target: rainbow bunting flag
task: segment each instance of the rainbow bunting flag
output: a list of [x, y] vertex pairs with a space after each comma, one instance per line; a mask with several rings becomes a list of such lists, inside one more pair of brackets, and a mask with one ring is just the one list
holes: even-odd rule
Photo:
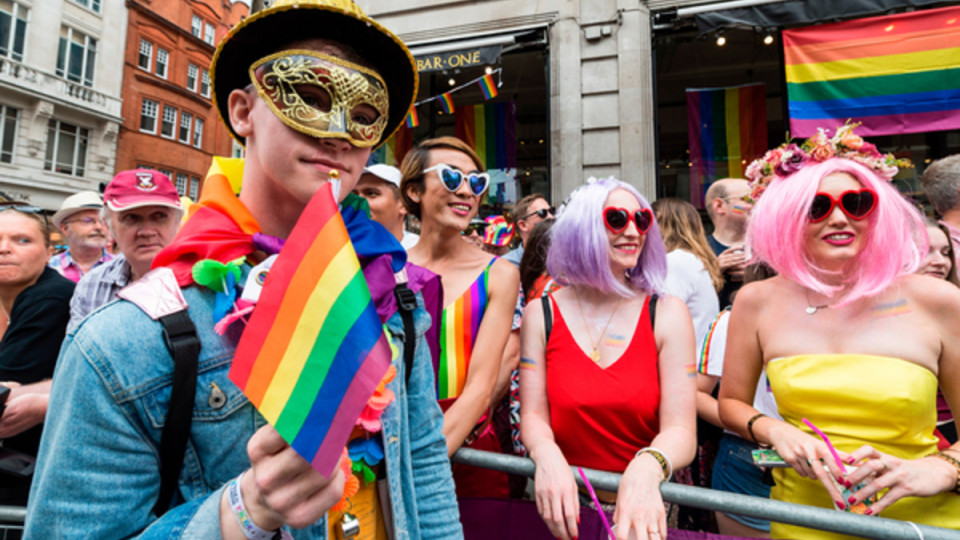
[[808, 137], [817, 133], [817, 128], [837, 128], [849, 119], [863, 124], [857, 131], [860, 135], [869, 136], [934, 131], [960, 128], [960, 7], [954, 6], [783, 31], [784, 53], [791, 135], [795, 137]]
[[492, 74], [487, 74], [477, 82], [485, 99], [489, 100], [496, 97], [498, 93], [497, 87]]
[[412, 149], [413, 133], [412, 129], [405, 127], [400, 127], [389, 139], [372, 152], [368, 162], [370, 164], [386, 164], [398, 167], [407, 153]]
[[329, 182], [313, 196], [268, 274], [260, 299], [240, 340], [230, 372], [230, 378], [282, 437], [321, 474], [328, 475], [334, 470], [354, 425], [390, 364], [391, 352], [364, 276], [332, 192]]
[[445, 114], [449, 114], [454, 113], [455, 109], [450, 93], [445, 93], [436, 98]]
[[699, 208], [703, 208], [703, 197], [707, 188], [716, 179], [728, 177], [743, 177], [747, 165], [754, 159], [762, 156], [768, 148], [765, 85], [760, 82], [743, 86], [720, 88], [687, 89], [688, 137], [690, 149], [690, 201]]
[[405, 126], [411, 129], [419, 126], [419, 120], [417, 111], [415, 106], [413, 106], [408, 113], [405, 120]]
[[460, 107], [456, 112], [455, 131], [456, 136], [474, 148], [487, 170], [517, 168], [516, 110], [514, 102], [502, 102]]

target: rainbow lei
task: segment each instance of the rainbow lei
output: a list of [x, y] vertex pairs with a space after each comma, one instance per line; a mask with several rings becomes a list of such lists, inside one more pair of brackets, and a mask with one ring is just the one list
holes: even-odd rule
[[786, 178], [812, 162], [822, 162], [835, 157], [847, 159], [860, 163], [873, 171], [879, 176], [889, 181], [903, 168], [909, 168], [913, 166], [910, 160], [897, 158], [891, 153], [881, 154], [875, 146], [854, 133], [854, 129], [861, 124], [848, 122], [837, 129], [832, 138], [824, 128], [818, 128], [818, 133], [799, 145], [795, 143], [786, 143], [765, 153], [763, 157], [755, 160], [748, 167], [745, 174], [749, 180], [752, 189], [749, 197], [755, 202], [775, 177]]

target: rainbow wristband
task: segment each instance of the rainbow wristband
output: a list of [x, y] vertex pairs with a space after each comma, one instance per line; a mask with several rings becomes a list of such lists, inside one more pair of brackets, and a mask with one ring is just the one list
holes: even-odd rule
[[249, 540], [278, 540], [282, 538], [281, 530], [271, 531], [264, 530], [255, 524], [245, 508], [241, 491], [241, 482], [245, 471], [229, 483], [227, 491], [229, 504], [232, 511], [245, 536]]

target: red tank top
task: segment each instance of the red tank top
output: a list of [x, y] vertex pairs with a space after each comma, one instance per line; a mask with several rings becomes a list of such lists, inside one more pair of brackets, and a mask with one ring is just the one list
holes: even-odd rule
[[552, 428], [556, 442], [570, 464], [613, 472], [622, 473], [639, 449], [647, 447], [659, 431], [659, 410], [660, 396], [658, 354], [649, 316], [648, 297], [631, 340], [621, 357], [605, 370], [597, 365], [577, 345], [557, 306], [553, 300], [553, 325], [546, 349], [547, 393], [549, 402]]

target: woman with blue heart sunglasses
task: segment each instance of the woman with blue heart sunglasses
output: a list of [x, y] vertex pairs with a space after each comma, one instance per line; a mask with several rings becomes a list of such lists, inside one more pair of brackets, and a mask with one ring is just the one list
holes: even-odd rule
[[[484, 450], [500, 451], [499, 442], [491, 427], [491, 404], [509, 380], [500, 375], [515, 366], [500, 361], [506, 356], [518, 362], [518, 357], [505, 354], [519, 288], [519, 273], [511, 263], [497, 258], [464, 240], [462, 233], [476, 216], [491, 179], [475, 151], [461, 140], [451, 137], [424, 140], [406, 155], [401, 166], [401, 195], [407, 210], [421, 221], [421, 240], [409, 251], [408, 260], [441, 275], [444, 305], [442, 315], [434, 317], [434, 334], [439, 336], [439, 358], [436, 376], [439, 403], [445, 412], [443, 429], [451, 455], [462, 445]], [[503, 473], [455, 465], [453, 471], [458, 496], [509, 496], [507, 476]]]

